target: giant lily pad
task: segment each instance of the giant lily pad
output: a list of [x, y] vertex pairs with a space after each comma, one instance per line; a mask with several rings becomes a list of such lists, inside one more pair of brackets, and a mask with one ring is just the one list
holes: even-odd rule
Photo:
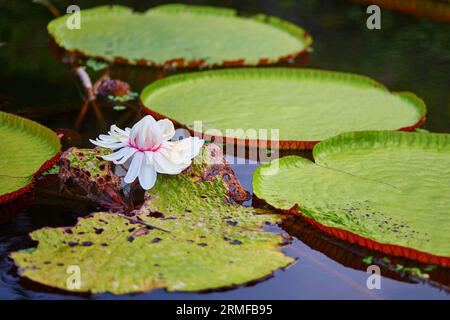
[[66, 50], [80, 52], [85, 55], [102, 58], [112, 62], [124, 62], [130, 64], [192, 66], [206, 65], [210, 66], [225, 65], [252, 65], [273, 63], [294, 57], [311, 45], [312, 39], [303, 29], [281, 19], [260, 14], [248, 17], [238, 16], [233, 9], [172, 4], [153, 8], [143, 13], [134, 12], [129, 8], [121, 6], [102, 6], [81, 11], [81, 29], [70, 29], [66, 27], [67, 15], [49, 22], [48, 30], [58, 44]]
[[442, 134], [388, 132], [361, 132], [343, 134], [318, 144], [313, 151], [315, 163], [301, 157], [293, 156], [285, 157], [259, 167], [254, 174], [253, 188], [255, 195], [277, 208], [292, 212], [300, 212], [306, 220], [328, 233], [342, 239], [386, 253], [450, 267], [450, 135]]
[[1, 138], [0, 147], [2, 151], [2, 155], [0, 159], [0, 204], [14, 199], [29, 190], [32, 186], [33, 180], [36, 175], [54, 164], [60, 149], [60, 142], [55, 132], [33, 121], [0, 111], [0, 134]]
[[[207, 135], [225, 137], [238, 144], [254, 145], [258, 143], [257, 139], [277, 139], [269, 132], [266, 137], [260, 134], [260, 129], [279, 129], [279, 147], [283, 149], [309, 149], [317, 142], [344, 132], [370, 130], [410, 130], [422, 123], [426, 111], [423, 101], [410, 92], [391, 93], [381, 84], [367, 77], [345, 73], [313, 70], [280, 68], [260, 69], [245, 69], [218, 70], [173, 76], [156, 82], [146, 87], [141, 95], [144, 110], [158, 117], [165, 116], [185, 125], [190, 129]], [[194, 127], [196, 121], [201, 121], [200, 125]]]
[[[267, 222], [275, 223], [280, 216], [233, 204], [233, 190], [230, 184], [230, 172], [223, 174], [219, 172], [228, 170], [219, 164], [196, 163], [186, 172], [178, 176], [160, 175], [154, 188], [150, 190], [143, 206], [133, 217], [127, 218], [121, 215], [102, 212], [96, 213], [89, 217], [80, 219], [77, 225], [71, 228], [45, 228], [32, 233], [31, 237], [40, 243], [34, 251], [27, 250], [11, 254], [22, 276], [46, 285], [66, 290], [71, 289], [65, 286], [69, 275], [65, 272], [70, 265], [80, 266], [82, 287], [71, 290], [78, 291], [124, 293], [146, 291], [156, 288], [165, 288], [170, 291], [193, 291], [238, 285], [270, 275], [276, 269], [287, 266], [294, 260], [284, 255], [278, 248], [283, 239], [277, 234], [265, 231], [262, 226]], [[209, 146], [203, 153], [211, 151]]]

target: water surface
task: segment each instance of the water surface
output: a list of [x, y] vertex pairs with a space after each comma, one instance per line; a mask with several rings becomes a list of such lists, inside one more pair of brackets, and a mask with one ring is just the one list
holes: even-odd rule
[[[56, 190], [53, 185], [41, 186], [34, 194], [2, 210], [0, 223], [0, 299], [177, 299], [377, 299], [449, 299], [450, 295], [442, 288], [450, 286], [450, 269], [438, 269], [432, 273], [433, 284], [420, 283], [391, 271], [383, 270], [382, 290], [370, 290], [366, 288], [366, 266], [361, 260], [369, 255], [381, 258], [385, 256], [331, 238], [296, 219], [288, 219], [276, 231], [292, 236], [292, 243], [283, 248], [286, 253], [298, 259], [297, 263], [286, 269], [277, 271], [270, 279], [227, 290], [204, 293], [169, 293], [161, 289], [145, 293], [117, 296], [108, 294], [88, 295], [77, 295], [58, 291], [21, 280], [8, 256], [10, 252], [36, 245], [29, 238], [28, 233], [41, 227], [73, 225], [77, 219], [97, 209], [91, 205], [52, 194]], [[314, 38], [314, 52], [291, 65], [297, 67], [306, 63], [308, 67], [354, 72], [371, 76], [396, 91], [406, 90], [414, 92], [426, 101], [428, 110], [426, 129], [436, 132], [450, 132], [450, 26], [444, 24], [382, 10], [382, 30], [371, 31], [366, 28], [365, 6], [345, 1], [308, 0], [304, 1], [227, 1], [193, 1], [189, 3], [222, 5], [236, 8], [245, 13], [261, 12], [281, 17], [304, 27]], [[87, 139], [96, 136], [113, 122], [123, 126], [133, 124], [140, 116], [136, 110], [113, 111], [111, 104], [98, 101], [104, 118], [99, 119], [91, 109], [77, 129], [75, 123], [83, 102], [83, 91], [69, 65], [60, 61], [49, 47], [49, 39], [45, 27], [52, 16], [46, 8], [28, 1], [0, 1], [0, 109], [34, 119], [55, 130], [62, 129], [68, 134], [74, 130], [71, 141], [65, 144], [88, 145]], [[112, 69], [112, 76], [128, 81], [136, 92], [152, 81], [172, 73], [159, 70], [119, 66]], [[164, 1], [76, 1], [83, 8], [104, 3], [121, 3], [141, 10]], [[251, 191], [251, 176], [257, 164], [233, 165], [236, 174], [246, 189]], [[73, 1], [53, 1], [58, 8], [66, 8]], [[400, 261], [415, 266], [414, 262]]]

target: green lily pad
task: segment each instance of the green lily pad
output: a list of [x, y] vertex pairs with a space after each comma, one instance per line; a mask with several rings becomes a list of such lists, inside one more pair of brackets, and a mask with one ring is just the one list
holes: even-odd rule
[[[146, 87], [140, 95], [145, 111], [158, 117], [168, 117], [196, 132], [229, 138], [238, 144], [253, 144], [260, 129], [268, 130], [267, 137], [259, 136], [261, 140], [273, 138], [269, 129], [279, 129], [280, 149], [309, 149], [317, 142], [345, 132], [369, 130], [411, 130], [423, 121], [426, 110], [424, 102], [412, 93], [403, 92], [391, 93], [381, 84], [367, 77], [337, 72], [302, 69], [275, 68], [265, 69], [248, 68], [243, 69], [217, 70], [172, 76], [158, 81]], [[201, 121], [201, 127], [194, 127], [196, 121]], [[221, 130], [216, 133], [210, 130]]]
[[360, 132], [343, 134], [320, 143], [313, 150], [315, 162], [296, 156], [285, 157], [260, 166], [254, 174], [253, 186], [254, 194], [276, 208], [301, 213], [305, 219], [325, 231], [339, 238], [390, 254], [415, 259], [422, 262], [450, 266], [450, 165], [450, 135], [426, 133], [376, 132]]
[[152, 8], [143, 13], [133, 12], [131, 8], [120, 6], [102, 6], [81, 11], [81, 29], [70, 29], [66, 27], [67, 15], [53, 20], [48, 24], [48, 30], [58, 45], [70, 51], [80, 52], [85, 55], [113, 62], [162, 66], [166, 65], [187, 66], [252, 65], [273, 63], [291, 58], [306, 50], [312, 43], [311, 37], [301, 28], [281, 19], [260, 14], [247, 17], [240, 16], [232, 9], [213, 7], [172, 4]]
[[2, 155], [0, 159], [0, 204], [14, 199], [30, 189], [35, 175], [51, 167], [55, 162], [61, 146], [58, 138], [55, 132], [33, 121], [0, 111], [0, 134], [1, 138], [0, 147], [2, 151]]
[[88, 59], [86, 62], [86, 66], [90, 68], [94, 71], [96, 72], [104, 69], [108, 67], [108, 64], [102, 61], [100, 61], [93, 59]]
[[[155, 187], [150, 190], [143, 205], [133, 217], [128, 218], [122, 215], [100, 212], [79, 220], [76, 226], [71, 228], [45, 228], [32, 233], [30, 237], [39, 242], [37, 249], [31, 252], [16, 252], [12, 254], [21, 275], [39, 283], [65, 290], [99, 292], [111, 292], [117, 294], [146, 291], [156, 288], [165, 288], [170, 291], [196, 291], [238, 285], [268, 276], [274, 271], [293, 262], [292, 258], [285, 256], [279, 249], [282, 239], [280, 235], [265, 231], [263, 227], [266, 222], [274, 223], [278, 221], [279, 216], [233, 203], [232, 192], [224, 175], [219, 174], [225, 168], [216, 164], [208, 165], [204, 162], [194, 164], [191, 169], [180, 175], [159, 175]], [[81, 288], [70, 289], [65, 285], [69, 276], [65, 270], [71, 265], [80, 266]], [[211, 150], [208, 145], [203, 152]]]

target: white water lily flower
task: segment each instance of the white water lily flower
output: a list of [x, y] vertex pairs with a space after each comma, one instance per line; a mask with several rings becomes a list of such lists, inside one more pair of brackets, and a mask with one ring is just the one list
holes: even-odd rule
[[199, 152], [204, 142], [203, 140], [196, 137], [191, 137], [176, 141], [168, 141], [174, 136], [175, 132], [173, 123], [167, 119], [156, 121], [152, 116], [147, 115], [134, 125], [131, 129], [127, 128], [123, 130], [112, 124], [108, 135], [101, 135], [95, 140], [89, 140], [94, 144], [101, 147], [110, 149], [116, 152], [102, 157], [104, 160], [111, 161], [116, 164], [128, 165], [128, 170], [123, 181], [127, 183], [132, 183], [137, 177], [143, 189], [147, 190], [153, 187], [156, 181], [157, 173], [168, 174], [179, 174], [191, 164], [192, 160]]

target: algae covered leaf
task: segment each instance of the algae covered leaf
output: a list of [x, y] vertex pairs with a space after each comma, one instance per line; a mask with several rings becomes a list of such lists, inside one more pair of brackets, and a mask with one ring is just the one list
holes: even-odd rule
[[[66, 290], [97, 292], [110, 292], [118, 294], [146, 291], [156, 288], [165, 288], [169, 291], [194, 291], [233, 286], [266, 277], [279, 268], [289, 265], [294, 260], [280, 252], [281, 236], [264, 230], [264, 224], [276, 222], [280, 216], [235, 204], [234, 189], [226, 177], [231, 172], [222, 164], [206, 164], [202, 162], [195, 164], [186, 172], [176, 176], [160, 175], [154, 188], [149, 191], [142, 207], [131, 217], [103, 212], [95, 213], [88, 217], [80, 219], [76, 226], [69, 228], [45, 228], [32, 233], [31, 237], [38, 242], [37, 250], [14, 252], [12, 256], [22, 276], [46, 285]], [[81, 280], [80, 288], [67, 288], [67, 268], [74, 265], [79, 267]], [[206, 154], [212, 150], [211, 145], [203, 148], [202, 159], [210, 158]]]
[[0, 111], [0, 134], [1, 138], [0, 147], [2, 151], [2, 155], [0, 159], [0, 204], [14, 199], [30, 189], [32, 185], [35, 175], [51, 167], [55, 162], [60, 149], [60, 142], [55, 132], [33, 121], [17, 116]]
[[255, 195], [276, 208], [289, 211], [300, 212], [306, 220], [326, 232], [336, 237], [389, 254], [405, 257], [428, 263], [450, 266], [450, 164], [450, 135], [444, 134], [388, 132], [362, 132], [343, 134], [320, 143], [313, 150], [315, 162], [296, 156], [285, 157], [259, 167], [254, 174], [253, 188]]
[[48, 30], [58, 45], [69, 51], [81, 53], [87, 56], [99, 58], [112, 62], [161, 66], [165, 65], [182, 67], [248, 65], [267, 64], [290, 59], [307, 49], [312, 43], [311, 37], [301, 28], [281, 19], [260, 14], [247, 17], [240, 16], [232, 9], [202, 6], [171, 4], [152, 8], [143, 13], [134, 12], [129, 8], [121, 6], [102, 6], [81, 11], [81, 29], [70, 29], [66, 27], [67, 16], [59, 17], [49, 23]]
[[102, 159], [102, 156], [108, 154], [109, 150], [102, 148], [85, 149], [72, 147], [63, 152], [59, 161], [60, 167], [58, 174], [61, 183], [62, 189], [71, 193], [75, 193], [80, 197], [99, 204], [105, 208], [118, 210], [125, 207], [125, 203], [123, 199], [123, 194], [121, 188], [121, 178], [114, 173], [114, 168], [112, 163]]
[[[393, 93], [379, 83], [367, 77], [345, 73], [307, 69], [275, 68], [265, 69], [248, 68], [242, 69], [214, 70], [173, 76], [155, 82], [146, 87], [140, 95], [145, 111], [157, 117], [167, 117], [208, 138], [210, 136], [228, 138], [227, 142], [250, 145], [258, 143], [258, 140], [279, 140], [279, 149], [309, 149], [318, 142], [344, 132], [370, 130], [411, 130], [424, 120], [426, 110], [424, 102], [412, 93], [403, 92]], [[273, 136], [272, 129], [279, 129], [279, 136]], [[260, 133], [268, 130], [265, 136]]]

